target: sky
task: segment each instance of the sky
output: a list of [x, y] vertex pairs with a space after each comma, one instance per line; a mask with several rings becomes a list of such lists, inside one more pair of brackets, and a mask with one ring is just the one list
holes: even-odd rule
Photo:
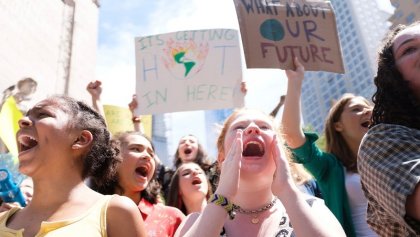
[[[97, 67], [96, 72], [97, 78], [103, 82], [103, 103], [122, 106], [126, 106], [135, 90], [135, 60], [134, 41], [135, 37], [167, 33], [176, 31], [221, 28], [239, 29], [238, 22], [234, 6], [233, 0], [152, 0], [100, 0], [101, 6], [99, 16], [99, 29]], [[273, 109], [278, 102], [280, 96], [286, 93], [287, 80], [282, 69], [245, 69], [245, 64], [243, 58], [243, 79], [247, 84], [248, 92], [245, 98], [245, 106], [258, 108], [268, 113]], [[204, 125], [199, 123], [191, 123], [191, 121], [199, 121], [204, 118], [196, 112], [173, 113], [172, 130], [173, 128], [172, 143], [177, 143], [177, 139], [186, 134], [196, 134], [201, 142], [206, 140]], [[389, 0], [377, 0], [381, 8], [392, 12], [393, 9], [390, 4]]]
[[[145, 1], [121, 0], [117, 1], [107, 0], [102, 0], [100, 10], [97, 68], [97, 77], [104, 82], [104, 102], [119, 105], [125, 105], [130, 101], [132, 92], [134, 94], [135, 70], [134, 37], [151, 35], [184, 30], [192, 30], [218, 28], [229, 28], [239, 30], [239, 27], [233, 2], [229, 0], [214, 0], [210, 1], [196, 0], [165, 0]], [[248, 84], [247, 105], [256, 105], [269, 108], [273, 108], [281, 94], [285, 92], [283, 73], [280, 69], [244, 69], [244, 79]], [[111, 95], [118, 86], [122, 92], [118, 99]], [[262, 93], [269, 103], [263, 102], [262, 98], [257, 100], [253, 98], [258, 95], [257, 91]], [[273, 97], [267, 98], [267, 90], [273, 91]], [[279, 88], [274, 92], [272, 88]]]
[[[214, 0], [210, 1], [196, 0], [156, 0], [152, 1], [140, 0], [101, 0], [99, 19], [99, 31], [96, 75], [103, 83], [103, 103], [126, 106], [135, 90], [135, 60], [134, 41], [135, 37], [159, 34], [185, 30], [193, 30], [219, 28], [239, 29], [235, 8], [232, 0]], [[278, 69], [245, 69], [245, 64], [243, 59], [243, 77], [247, 84], [248, 92], [245, 98], [245, 106], [250, 107], [257, 107], [269, 113], [278, 102], [280, 95], [285, 94], [286, 79], [282, 70]], [[204, 126], [190, 123], [195, 116], [195, 121], [202, 119], [198, 113], [186, 112], [173, 113], [174, 140], [186, 134], [192, 133], [198, 136], [200, 141], [205, 141]]]

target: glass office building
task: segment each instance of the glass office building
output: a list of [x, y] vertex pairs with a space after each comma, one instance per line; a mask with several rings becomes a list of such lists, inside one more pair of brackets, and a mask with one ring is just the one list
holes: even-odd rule
[[318, 132], [322, 132], [324, 127], [324, 121], [332, 103], [343, 94], [348, 92], [364, 96], [370, 100], [374, 92], [374, 88], [373, 79], [376, 74], [376, 53], [382, 39], [389, 28], [390, 24], [388, 20], [391, 15], [391, 12], [386, 11], [380, 7], [377, 1], [351, 0], [331, 0], [335, 12], [338, 31], [342, 50], [342, 54], [345, 68], [345, 74], [340, 74], [325, 72], [306, 72], [302, 90], [302, 103], [303, 117], [305, 125], [313, 127]]

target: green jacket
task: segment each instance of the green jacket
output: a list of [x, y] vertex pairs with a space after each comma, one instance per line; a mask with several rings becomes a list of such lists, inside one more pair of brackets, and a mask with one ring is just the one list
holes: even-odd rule
[[315, 143], [318, 138], [317, 133], [305, 133], [306, 139], [305, 144], [298, 148], [294, 149], [290, 149], [293, 155], [293, 159], [298, 163], [303, 164], [306, 169], [312, 174], [317, 181], [320, 187], [325, 203], [341, 224], [348, 237], [356, 237], [355, 233], [347, 194], [345, 186], [345, 170], [342, 164], [333, 154], [322, 151]]

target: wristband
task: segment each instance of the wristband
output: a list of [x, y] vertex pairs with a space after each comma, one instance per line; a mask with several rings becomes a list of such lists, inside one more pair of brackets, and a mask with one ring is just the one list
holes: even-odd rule
[[228, 214], [230, 219], [232, 220], [235, 218], [236, 212], [235, 213], [236, 206], [225, 197], [219, 194], [212, 194], [209, 199], [209, 202], [220, 206], [224, 208]]
[[140, 123], [141, 122], [141, 118], [138, 116], [133, 116], [132, 118], [132, 122], [135, 123]]

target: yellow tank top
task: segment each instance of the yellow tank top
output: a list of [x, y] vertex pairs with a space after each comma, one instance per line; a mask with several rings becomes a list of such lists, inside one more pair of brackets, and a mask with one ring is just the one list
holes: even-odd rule
[[[41, 224], [40, 231], [34, 237], [64, 237], [77, 236], [102, 237], [107, 237], [106, 222], [106, 213], [108, 204], [112, 197], [112, 195], [106, 195], [101, 199], [85, 213], [75, 218], [61, 221], [51, 222], [42, 222]], [[12, 209], [0, 215], [0, 237], [22, 237], [23, 235], [24, 229], [16, 230], [6, 227], [7, 220], [21, 208], [12, 208]]]

